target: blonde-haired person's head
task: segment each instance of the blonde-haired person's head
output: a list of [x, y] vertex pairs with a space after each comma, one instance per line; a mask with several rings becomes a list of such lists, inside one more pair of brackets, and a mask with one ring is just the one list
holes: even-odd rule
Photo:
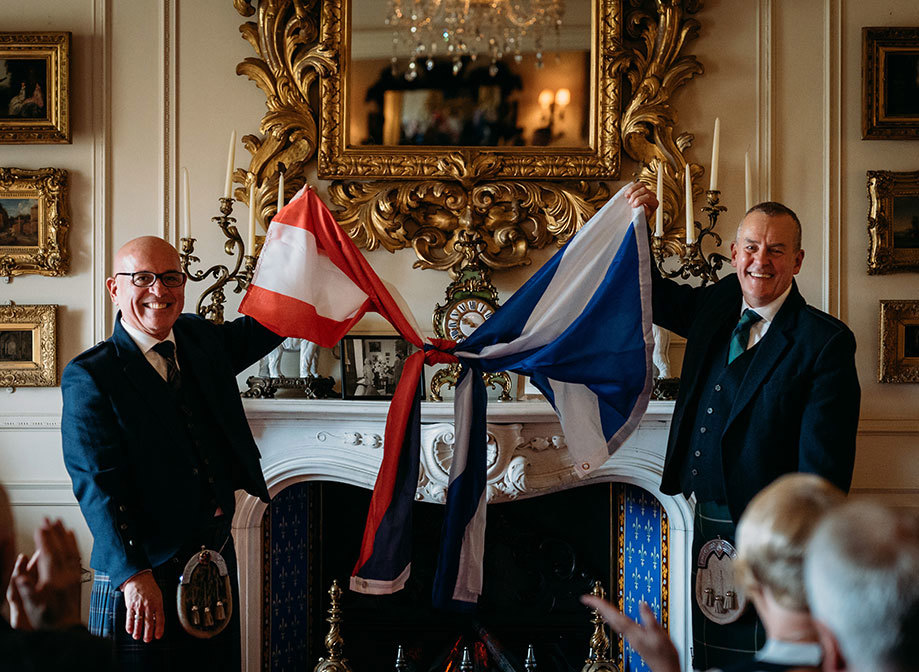
[[811, 474], [794, 473], [782, 476], [756, 495], [742, 515], [737, 528], [738, 563], [737, 570], [739, 581], [747, 593], [766, 589], [779, 606], [796, 611], [808, 611], [804, 580], [804, 557], [808, 542], [824, 513], [845, 501], [845, 494], [822, 477]]

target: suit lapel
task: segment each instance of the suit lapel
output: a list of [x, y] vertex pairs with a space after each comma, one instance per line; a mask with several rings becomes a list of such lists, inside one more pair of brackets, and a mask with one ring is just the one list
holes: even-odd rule
[[734, 419], [750, 402], [755, 394], [760, 391], [763, 382], [776, 366], [792, 343], [794, 337], [790, 335], [796, 324], [799, 311], [805, 303], [793, 282], [792, 289], [762, 340], [755, 347], [756, 351], [738, 391], [725, 427], [729, 425]]
[[163, 394], [168, 393], [168, 388], [167, 384], [153, 367], [121, 324], [120, 311], [116, 318], [115, 325], [111, 339], [116, 349], [116, 354], [121, 364], [127, 380], [134, 386], [138, 394], [137, 399], [139, 403], [151, 403], [159, 406]]

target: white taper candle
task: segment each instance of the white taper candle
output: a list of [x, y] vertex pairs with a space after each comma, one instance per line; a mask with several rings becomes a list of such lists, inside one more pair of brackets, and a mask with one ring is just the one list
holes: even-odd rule
[[232, 192], [233, 174], [235, 166], [235, 158], [236, 130], [232, 130], [229, 144], [225, 190], [224, 189], [225, 198], [232, 198]]
[[249, 228], [248, 245], [247, 254], [254, 256], [255, 254], [256, 236], [256, 209], [255, 204], [256, 188], [255, 179], [250, 183], [249, 196]]
[[663, 180], [663, 162], [659, 160], [658, 165], [656, 195], [658, 202], [658, 207], [656, 212], [655, 233], [654, 235], [659, 238], [663, 237]]
[[745, 184], [745, 212], [749, 210], [753, 205], [751, 168], [749, 152], [745, 152], [744, 166]]
[[685, 163], [685, 200], [686, 206], [685, 210], [686, 214], [686, 244], [692, 244], [695, 239], [695, 227], [693, 213], [692, 190], [692, 184], [689, 165]]
[[284, 172], [279, 170], [279, 184], [278, 188], [277, 211], [279, 212], [284, 206]]
[[711, 164], [710, 187], [711, 191], [718, 191], [718, 180], [719, 174], [718, 170], [720, 145], [720, 118], [716, 118], [714, 126]]

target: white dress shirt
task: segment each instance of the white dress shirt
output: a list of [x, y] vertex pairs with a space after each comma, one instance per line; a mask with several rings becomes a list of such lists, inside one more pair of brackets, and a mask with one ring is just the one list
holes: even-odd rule
[[765, 306], [754, 308], [748, 305], [743, 299], [740, 314], [741, 316], [746, 309], [751, 309], [759, 315], [761, 319], [751, 325], [747, 347], [749, 349], [758, 343], [764, 336], [787, 297], [791, 289], [791, 284], [781, 295]]
[[[123, 318], [119, 322], [140, 350], [151, 365], [164, 380], [168, 382], [168, 372], [166, 359], [151, 348], [161, 342], [170, 341], [176, 346], [174, 335], [172, 329], [163, 341], [158, 340], [128, 324], [127, 324]], [[179, 368], [178, 361], [176, 361], [176, 367]]]

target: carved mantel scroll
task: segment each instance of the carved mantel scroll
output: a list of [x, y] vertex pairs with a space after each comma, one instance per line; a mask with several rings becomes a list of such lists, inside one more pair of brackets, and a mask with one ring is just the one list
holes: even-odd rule
[[[595, 0], [592, 43], [591, 123], [589, 148], [463, 147], [456, 148], [366, 147], [348, 145], [345, 129], [350, 53], [349, 0], [261, 0], [255, 9], [251, 0], [233, 0], [240, 15], [256, 17], [239, 28], [258, 56], [238, 64], [236, 73], [250, 77], [265, 94], [268, 110], [260, 122], [260, 136], [248, 135], [243, 139], [253, 156], [248, 171], [238, 170], [234, 179], [244, 186], [254, 178], [258, 185], [256, 200], [260, 220], [270, 221], [277, 199], [279, 161], [288, 166], [285, 183], [288, 198], [305, 183], [308, 170], [331, 182], [328, 194], [342, 226], [358, 244], [370, 250], [381, 247], [391, 251], [411, 247], [418, 258], [415, 266], [456, 272], [469, 260], [457, 248], [457, 242], [481, 241], [480, 262], [495, 270], [529, 264], [529, 250], [565, 242], [612, 194], [604, 181], [620, 176], [620, 149], [641, 166], [636, 178], [652, 186], [661, 165], [665, 174], [665, 253], [679, 252], [682, 229], [674, 216], [682, 207], [682, 174], [692, 134], [676, 132], [677, 114], [670, 101], [675, 91], [703, 70], [696, 57], [684, 54], [686, 44], [698, 34], [699, 22], [689, 16], [701, 10], [701, 0]], [[704, 173], [700, 164], [689, 165], [694, 182]], [[236, 196], [245, 201], [248, 189], [236, 188]]]

